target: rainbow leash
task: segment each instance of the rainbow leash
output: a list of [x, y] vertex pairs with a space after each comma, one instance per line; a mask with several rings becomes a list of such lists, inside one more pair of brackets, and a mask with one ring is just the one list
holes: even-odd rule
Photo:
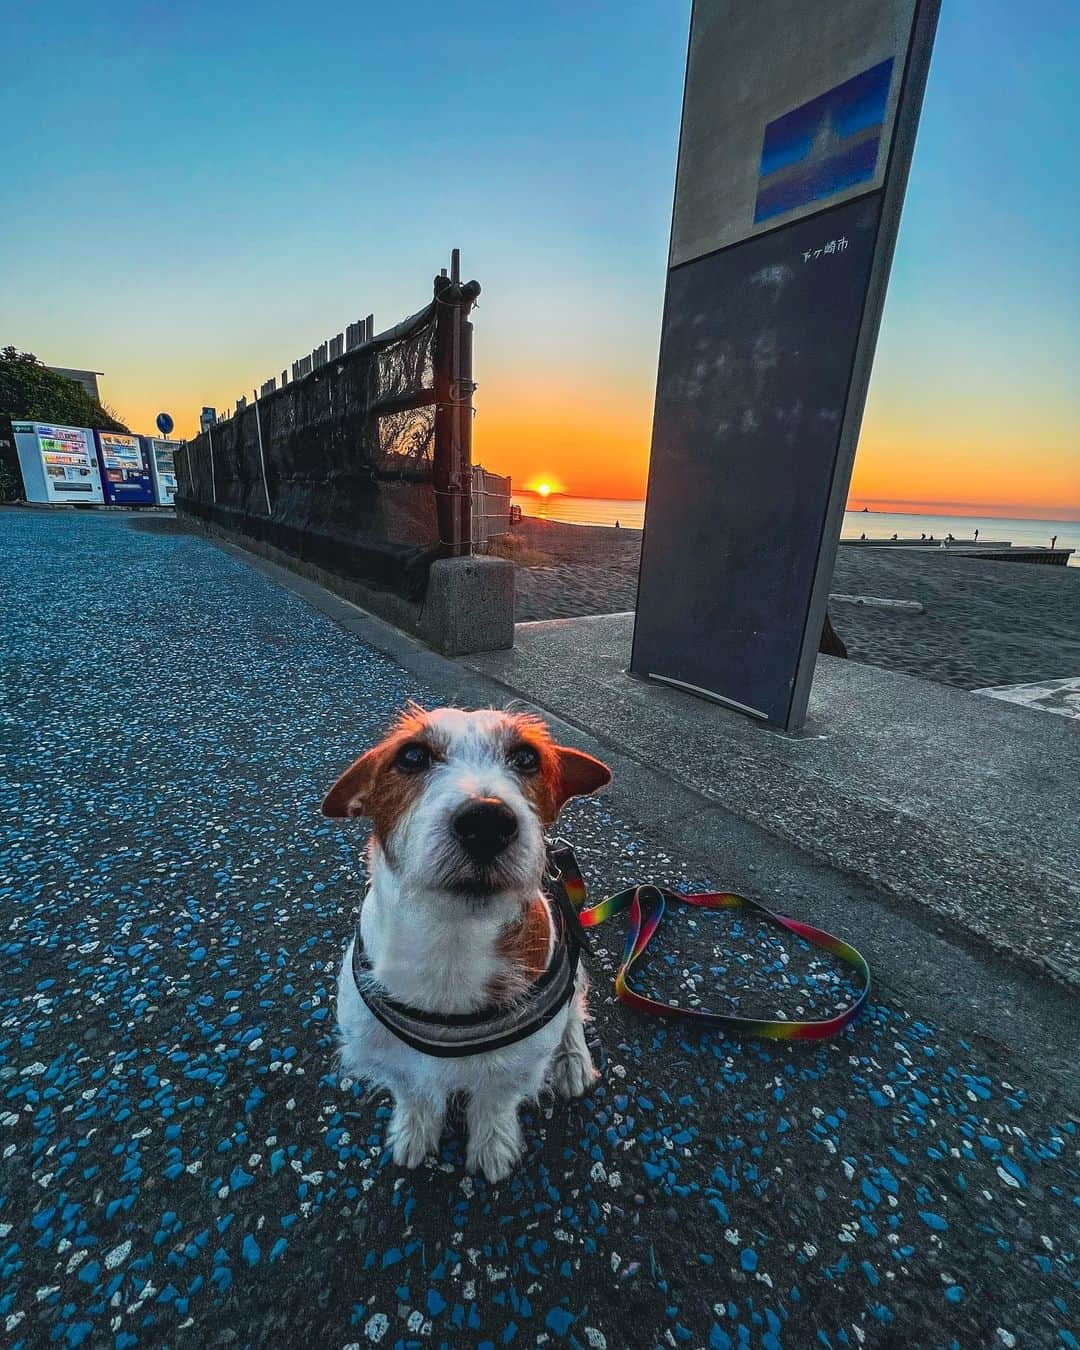
[[[857, 1017], [869, 994], [871, 983], [870, 967], [862, 955], [847, 942], [806, 923], [775, 913], [756, 901], [730, 892], [684, 894], [648, 884], [628, 888], [586, 908], [586, 888], [572, 848], [562, 839], [549, 844], [549, 881], [557, 894], [562, 889], [570, 915], [582, 929], [594, 927], [614, 916], [629, 911], [630, 927], [614, 986], [619, 999], [637, 1011], [764, 1039], [788, 1041], [810, 1041], [826, 1039], [839, 1033]], [[851, 1005], [831, 1018], [817, 1020], [759, 1020], [741, 1016], [684, 1008], [640, 994], [631, 987], [629, 978], [634, 966], [644, 955], [662, 921], [668, 903], [688, 904], [704, 910], [745, 910], [843, 960], [862, 977], [863, 987]], [[581, 932], [580, 939], [586, 950], [589, 946]]]

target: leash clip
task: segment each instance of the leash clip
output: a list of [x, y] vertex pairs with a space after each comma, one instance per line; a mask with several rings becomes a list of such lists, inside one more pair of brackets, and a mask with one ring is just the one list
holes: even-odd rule
[[545, 839], [545, 846], [546, 857], [545, 866], [545, 877], [555, 881], [562, 881], [562, 870], [555, 861], [556, 852], [569, 848], [568, 842], [560, 837], [553, 839]]
[[[568, 934], [576, 945], [590, 957], [595, 957], [595, 952], [580, 920], [579, 909], [585, 898], [585, 889], [574, 851], [569, 842], [561, 837], [546, 841], [546, 861], [545, 876], [546, 888], [561, 912], [567, 927]], [[579, 894], [571, 897], [571, 887]]]

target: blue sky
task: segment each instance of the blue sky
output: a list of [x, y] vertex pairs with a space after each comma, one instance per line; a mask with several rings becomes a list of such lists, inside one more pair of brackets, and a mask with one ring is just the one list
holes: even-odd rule
[[[423, 304], [452, 244], [485, 288], [477, 314], [478, 450], [492, 468], [510, 462], [517, 476], [589, 460], [611, 464], [613, 494], [644, 483], [689, 7], [671, 0], [593, 3], [347, 6], [77, 4], [56, 0], [47, 6], [7, 8], [5, 79], [1, 82], [6, 196], [0, 251], [0, 337], [54, 363], [103, 369], [105, 395], [139, 431], [165, 406], [187, 433], [204, 402], [223, 406], [371, 309], [382, 327]], [[898, 499], [945, 459], [954, 477], [992, 462], [994, 485], [1012, 471], [1054, 501], [1080, 503], [1077, 395], [1069, 388], [1078, 363], [1075, 140], [1078, 9], [1063, 0], [945, 0], [857, 470]]]

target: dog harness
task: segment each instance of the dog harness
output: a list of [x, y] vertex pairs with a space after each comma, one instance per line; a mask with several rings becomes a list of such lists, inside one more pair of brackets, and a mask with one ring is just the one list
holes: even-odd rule
[[553, 902], [551, 907], [554, 929], [553, 949], [547, 968], [513, 1003], [493, 1003], [470, 1014], [434, 1013], [395, 1001], [374, 980], [372, 966], [364, 948], [359, 922], [355, 933], [351, 968], [359, 995], [375, 1018], [399, 1039], [417, 1051], [440, 1058], [464, 1057], [502, 1049], [530, 1036], [547, 1024], [567, 1005], [574, 994], [580, 951], [588, 945], [562, 882], [551, 870], [544, 878], [544, 891]]
[[[463, 1057], [505, 1048], [533, 1034], [553, 1019], [573, 996], [581, 950], [592, 953], [585, 930], [629, 909], [630, 927], [615, 981], [617, 998], [637, 1011], [764, 1039], [797, 1041], [822, 1040], [838, 1034], [858, 1015], [870, 992], [870, 968], [861, 954], [847, 942], [808, 924], [774, 912], [754, 900], [729, 892], [683, 894], [649, 884], [628, 888], [587, 908], [584, 882], [571, 845], [560, 839], [549, 844], [543, 887], [552, 904], [555, 938], [549, 966], [513, 1004], [493, 1004], [467, 1015], [434, 1014], [393, 1000], [378, 986], [357, 925], [352, 956], [352, 971], [360, 997], [378, 1021], [411, 1048], [440, 1058]], [[862, 987], [852, 1004], [832, 1017], [818, 1020], [765, 1020], [682, 1007], [637, 993], [628, 982], [633, 966], [643, 957], [671, 903], [687, 904], [707, 910], [745, 910], [833, 955], [852, 967], [862, 979]]]

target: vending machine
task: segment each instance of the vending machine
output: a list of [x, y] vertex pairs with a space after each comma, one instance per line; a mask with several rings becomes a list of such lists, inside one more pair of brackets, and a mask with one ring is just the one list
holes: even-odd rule
[[58, 426], [13, 420], [12, 424], [27, 500], [38, 503], [103, 503], [103, 491], [94, 445], [94, 432], [88, 429]]
[[160, 506], [173, 506], [177, 487], [174, 453], [184, 442], [148, 437], [140, 438], [151, 469], [156, 503]]
[[150, 469], [139, 438], [128, 434], [99, 430], [94, 433], [101, 472], [101, 480], [105, 503], [115, 505], [154, 505], [154, 489]]

